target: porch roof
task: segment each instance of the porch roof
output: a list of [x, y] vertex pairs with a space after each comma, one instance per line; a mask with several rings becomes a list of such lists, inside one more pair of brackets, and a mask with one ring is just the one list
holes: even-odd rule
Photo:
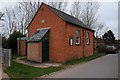
[[41, 40], [50, 29], [51, 28], [39, 28], [41, 29], [37, 29], [33, 35], [29, 38], [28, 42], [36, 42]]
[[28, 40], [30, 38], [28, 37], [18, 37], [17, 40]]

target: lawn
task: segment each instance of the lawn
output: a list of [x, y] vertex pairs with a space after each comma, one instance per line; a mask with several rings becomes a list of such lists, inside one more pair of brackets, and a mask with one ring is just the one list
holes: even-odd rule
[[[12, 55], [12, 62], [11, 66], [4, 71], [7, 72], [10, 77], [13, 78], [17, 78], [17, 79], [18, 80], [18, 78], [28, 78], [30, 78], [28, 79], [33, 78], [45, 75], [45, 74], [49, 74], [53, 72], [58, 71], [65, 68], [66, 66], [78, 64], [83, 62], [87, 62], [93, 59], [97, 58], [101, 56], [104, 56], [106, 54], [102, 53], [95, 53], [94, 55], [87, 57], [82, 58], [69, 61], [63, 64], [63, 66], [57, 67], [42, 68], [38, 68], [30, 66], [15, 62], [16, 61], [13, 61], [15, 58], [20, 57], [17, 55]], [[22, 59], [25, 60], [27, 59]]]
[[15, 62], [16, 61], [12, 61], [12, 63], [11, 67], [10, 67], [4, 71], [7, 72], [10, 77], [13, 78], [32, 78], [37, 77], [50, 73], [57, 71], [62, 69], [62, 67], [56, 67], [42, 68], [38, 68], [30, 66]]
[[20, 55], [16, 54], [12, 54], [12, 60], [16, 59], [18, 57], [22, 57]]
[[16, 61], [12, 61], [14, 60], [18, 57], [22, 57], [16, 54], [13, 54], [12, 57], [11, 66], [4, 71], [9, 75], [10, 78], [17, 78], [17, 79], [18, 80], [18, 78], [28, 78], [30, 78], [28, 79], [33, 78], [45, 75], [46, 74], [48, 74], [62, 69], [64, 67], [59, 66], [61, 67], [55, 67], [43, 68], [39, 68], [30, 66], [15, 62]]

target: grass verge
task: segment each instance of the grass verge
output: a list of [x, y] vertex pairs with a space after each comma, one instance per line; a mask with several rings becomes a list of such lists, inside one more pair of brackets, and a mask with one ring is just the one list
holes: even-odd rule
[[27, 65], [23, 64], [15, 62], [16, 61], [12, 61], [14, 60], [18, 57], [23, 57], [17, 54], [12, 54], [12, 57], [11, 66], [6, 69], [5, 71], [9, 76], [9, 77], [13, 79], [11, 80], [22, 80], [23, 78], [27, 78], [27, 80], [30, 80], [28, 79], [32, 80], [30, 78], [33, 78], [45, 75], [45, 74], [49, 74], [56, 71], [60, 70], [64, 67], [60, 66], [61, 67], [55, 67], [41, 68], [34, 67]]
[[10, 67], [5, 70], [5, 72], [7, 72], [10, 77], [13, 78], [32, 78], [42, 76], [46, 74], [48, 74], [62, 69], [62, 67], [56, 67], [42, 68], [38, 68], [30, 66], [15, 62], [16, 61], [12, 61], [12, 65]]
[[[105, 53], [96, 53], [91, 56], [82, 58], [69, 61], [63, 64], [65, 66], [56, 67], [42, 68], [38, 68], [30, 66], [15, 62], [16, 61], [12, 61], [12, 63], [10, 67], [5, 70], [5, 73], [6, 71], [11, 78], [16, 78], [18, 80], [18, 77], [20, 80], [20, 78], [24, 79], [22, 78], [30, 78], [28, 79], [37, 77], [52, 73], [53, 72], [58, 71], [65, 68], [66, 66], [78, 64], [84, 62], [90, 61], [91, 60], [105, 55]], [[16, 58], [21, 56], [17, 55], [13, 54], [15, 55], [12, 55], [12, 60], [16, 59]], [[26, 58], [24, 58], [22, 59], [26, 61]]]
[[106, 55], [105, 53], [96, 53], [90, 56], [86, 57], [85, 57], [78, 59], [76, 59], [66, 62], [65, 65], [73, 65], [78, 64], [84, 62], [86, 62], [99, 57]]

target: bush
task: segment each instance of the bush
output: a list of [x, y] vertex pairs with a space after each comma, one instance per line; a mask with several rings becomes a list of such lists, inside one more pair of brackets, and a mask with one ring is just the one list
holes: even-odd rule
[[12, 48], [12, 53], [16, 53], [17, 51], [17, 39], [18, 37], [22, 37], [23, 35], [19, 32], [15, 31], [9, 36], [8, 41], [8, 45], [11, 50]]
[[97, 52], [103, 53], [106, 52], [106, 46], [103, 44], [99, 44], [97, 47]]
[[9, 48], [8, 43], [8, 41], [6, 37], [2, 37], [2, 48], [4, 48], [8, 49]]

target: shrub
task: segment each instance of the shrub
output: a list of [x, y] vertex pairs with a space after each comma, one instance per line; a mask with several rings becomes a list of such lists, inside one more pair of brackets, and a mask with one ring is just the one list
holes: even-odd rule
[[106, 46], [103, 44], [99, 44], [97, 47], [97, 51], [101, 53], [106, 52]]
[[12, 48], [12, 53], [16, 53], [17, 51], [17, 39], [18, 37], [22, 37], [23, 35], [19, 32], [15, 31], [9, 36], [8, 41], [8, 45], [11, 50]]

